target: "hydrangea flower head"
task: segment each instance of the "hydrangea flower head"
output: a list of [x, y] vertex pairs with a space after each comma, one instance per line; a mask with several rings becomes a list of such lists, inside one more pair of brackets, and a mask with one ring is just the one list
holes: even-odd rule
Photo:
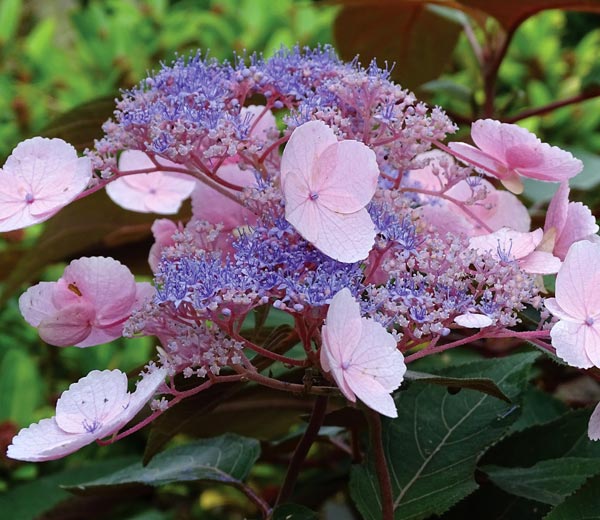
[[570, 365], [581, 368], [600, 367], [600, 245], [586, 241], [578, 241], [571, 246], [559, 271], [556, 278], [555, 298], [546, 298], [545, 307], [559, 320], [553, 327], [551, 331], [552, 344], [556, 350], [556, 354]]
[[65, 270], [62, 277], [56, 282], [42, 282], [28, 289], [19, 299], [19, 306], [22, 314], [28, 323], [37, 328], [41, 338], [51, 345], [87, 347], [108, 342], [121, 336], [125, 321], [129, 318], [133, 310], [155, 292], [149, 283], [136, 283], [129, 269], [114, 259], [101, 257], [75, 259]]
[[376, 190], [379, 173], [375, 155], [365, 144], [354, 140], [338, 141], [332, 129], [320, 121], [312, 121], [299, 126], [292, 134], [283, 153], [281, 165], [281, 184], [286, 204], [286, 218], [303, 237], [328, 256], [342, 262], [355, 262], [366, 258], [374, 243], [375, 227], [365, 206], [370, 202]]
[[156, 369], [139, 382], [134, 393], [130, 394], [127, 390], [127, 375], [118, 370], [93, 371], [72, 385], [62, 394], [57, 403], [55, 416], [41, 421], [21, 430], [13, 440], [7, 451], [7, 456], [14, 459], [35, 462], [53, 460], [65, 456], [94, 441], [115, 433], [130, 421], [137, 414], [156, 392], [166, 376], [166, 369]]
[[75, 199], [87, 186], [92, 176], [91, 162], [89, 158], [78, 158], [76, 151], [72, 146], [60, 139], [51, 139], [36, 137], [19, 143], [0, 170], [0, 232], [8, 231], [22, 228], [45, 221]]
[[494, 120], [486, 119], [475, 121], [472, 125], [471, 136], [477, 147], [462, 143], [450, 143], [449, 147], [463, 158], [472, 161], [477, 166], [483, 166], [485, 172], [498, 178], [508, 190], [518, 194], [524, 190], [520, 176], [550, 182], [561, 182], [578, 174], [583, 168], [583, 164], [570, 153], [559, 148], [542, 142], [532, 133], [518, 125], [504, 123]]
[[321, 363], [324, 370], [330, 372], [342, 392], [350, 401], [355, 402], [357, 396], [369, 407], [386, 416], [397, 417], [397, 412], [394, 401], [390, 394], [401, 385], [406, 368], [403, 355], [396, 349], [396, 340], [381, 324], [371, 319], [361, 317], [359, 304], [352, 296], [349, 290], [345, 288], [338, 292], [333, 298], [327, 314], [326, 323], [322, 328], [323, 343], [321, 349]]
[[[190, 196], [196, 185], [196, 180], [190, 176], [168, 171], [169, 167], [181, 167], [175, 163], [162, 159], [160, 164], [167, 170], [128, 175], [117, 179], [106, 186], [107, 195], [118, 205], [128, 210], [145, 213], [170, 214], [176, 214], [183, 201]], [[155, 168], [154, 164], [146, 154], [138, 150], [127, 150], [120, 155], [119, 162], [119, 169], [123, 172]]]

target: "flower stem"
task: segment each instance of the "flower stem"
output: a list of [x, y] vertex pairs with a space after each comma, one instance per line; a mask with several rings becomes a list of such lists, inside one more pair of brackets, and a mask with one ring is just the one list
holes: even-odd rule
[[302, 465], [309, 451], [317, 436], [324, 419], [328, 400], [327, 396], [317, 396], [315, 400], [313, 409], [309, 423], [302, 437], [295, 450], [291, 460], [283, 483], [280, 489], [275, 505], [285, 502], [290, 498], [296, 483]]
[[393, 520], [394, 516], [394, 508], [393, 495], [390, 476], [383, 446], [381, 418], [379, 414], [373, 410], [367, 408], [366, 416], [369, 426], [372, 446], [374, 451], [375, 461], [375, 466], [380, 489], [382, 509], [382, 520]]

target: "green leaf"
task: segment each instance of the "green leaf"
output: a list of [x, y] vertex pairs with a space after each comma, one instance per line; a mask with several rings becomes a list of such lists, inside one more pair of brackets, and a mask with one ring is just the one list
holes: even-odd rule
[[590, 410], [579, 410], [565, 414], [552, 422], [531, 427], [521, 432], [515, 433], [505, 438], [486, 453], [482, 460], [482, 464], [501, 465], [505, 467], [531, 466], [542, 460], [555, 459], [566, 457], [600, 458], [600, 444], [589, 440], [587, 433]]
[[561, 401], [553, 397], [553, 396], [534, 387], [529, 387], [523, 395], [521, 406], [521, 414], [515, 423], [511, 426], [511, 432], [521, 431], [535, 425], [547, 423], [555, 420], [567, 412], [567, 406]]
[[[517, 415], [508, 412], [505, 402], [466, 388], [454, 396], [441, 387], [414, 382], [408, 389], [397, 394], [396, 401], [399, 415], [397, 419], [383, 421], [383, 441], [391, 475], [396, 519], [413, 520], [425, 518], [433, 514], [441, 514], [477, 488], [474, 478], [476, 463], [482, 452], [503, 436]], [[480, 377], [492, 379], [510, 399], [518, 398], [527, 380], [530, 368], [538, 353], [523, 353], [499, 359], [478, 361], [447, 370], [445, 374], [451, 376]], [[353, 468], [350, 485], [351, 494], [360, 511], [367, 520], [377, 520], [381, 518], [377, 480], [371, 454], [368, 464]]]
[[471, 495], [459, 503], [443, 516], [443, 520], [464, 520], [468, 519], [501, 520], [538, 520], [551, 509], [549, 505], [515, 496], [507, 493], [490, 483], [483, 485]]
[[351, 59], [359, 53], [363, 65], [376, 58], [380, 65], [387, 61], [390, 66], [396, 64], [391, 77], [405, 87], [413, 89], [428, 81], [435, 79], [441, 74], [449, 62], [461, 30], [461, 26], [429, 10], [425, 2], [380, 2], [376, 3], [364, 2], [349, 2], [340, 12], [335, 20], [334, 34], [338, 49], [344, 59]]
[[496, 466], [485, 466], [481, 468], [495, 485], [507, 492], [521, 497], [553, 505], [559, 504], [568, 496], [580, 487], [589, 477], [600, 473], [600, 465], [598, 459], [564, 457], [562, 458], [542, 461], [531, 467], [525, 468], [521, 467], [511, 468]]
[[104, 461], [96, 461], [91, 465], [66, 470], [62, 472], [38, 478], [26, 484], [16, 487], [8, 492], [0, 495], [0, 510], [4, 513], [10, 512], [10, 519], [27, 520], [40, 519], [44, 513], [50, 511], [57, 505], [65, 500], [72, 499], [72, 495], [60, 487], [72, 485], [83, 480], [92, 479], [111, 473], [132, 463], [137, 457], [123, 457]]
[[543, 520], [597, 520], [599, 516], [600, 504], [600, 495], [598, 491], [600, 488], [600, 476], [597, 476], [587, 481], [585, 485], [575, 493], [567, 498], [547, 515]]
[[29, 425], [33, 419], [33, 413], [39, 404], [41, 395], [41, 383], [42, 379], [33, 358], [27, 352], [10, 348], [2, 358], [0, 366], [0, 421], [10, 419], [22, 427]]
[[145, 466], [141, 463], [137, 463], [105, 477], [71, 486], [67, 489], [79, 492], [94, 492], [106, 487], [130, 484], [140, 484], [154, 486], [187, 481], [205, 480], [229, 484], [241, 484], [260, 455], [260, 446], [257, 440], [246, 438], [231, 434], [226, 434], [219, 437], [201, 440], [160, 453]]
[[3, 0], [0, 3], [0, 46], [2, 46], [9, 42], [15, 37], [19, 24], [22, 8], [22, 0]]
[[405, 380], [422, 382], [445, 386], [452, 389], [460, 389], [467, 388], [479, 391], [509, 402], [511, 401], [492, 380], [487, 378], [469, 378], [447, 377], [408, 370], [405, 375]]
[[277, 507], [273, 510], [272, 520], [317, 520], [318, 518], [317, 514], [313, 511], [301, 505], [293, 504], [284, 504]]

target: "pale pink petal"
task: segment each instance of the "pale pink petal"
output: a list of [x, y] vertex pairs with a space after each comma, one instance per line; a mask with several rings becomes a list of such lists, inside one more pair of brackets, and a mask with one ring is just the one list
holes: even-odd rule
[[447, 179], [445, 175], [445, 167], [440, 164], [445, 162], [449, 164], [454, 162], [454, 157], [447, 153], [440, 150], [432, 150], [418, 155], [415, 159], [420, 162], [423, 161], [429, 161], [425, 167], [408, 171], [403, 177], [403, 183], [411, 187], [417, 187], [423, 190], [439, 192], [447, 185]]
[[[28, 189], [23, 180], [16, 176], [8, 173], [0, 168], [0, 226], [4, 225], [2, 221], [17, 214], [23, 213], [28, 206], [26, 199]], [[31, 217], [33, 223], [33, 218]]]
[[151, 283], [147, 282], [136, 282], [136, 293], [134, 302], [132, 306], [132, 310], [136, 310], [141, 308], [147, 303], [152, 300], [155, 294], [155, 288]]
[[286, 189], [284, 193], [286, 200], [285, 214], [288, 222], [293, 225], [300, 234], [307, 240], [317, 247], [315, 243], [318, 239], [321, 233], [321, 214], [318, 203], [306, 196], [304, 188], [306, 180], [298, 175], [290, 175], [286, 184]]
[[97, 438], [91, 433], [79, 434], [68, 434], [58, 427], [54, 417], [41, 420], [41, 421], [21, 430], [12, 440], [12, 444], [8, 446], [7, 456], [13, 459], [32, 462], [39, 462], [58, 459], [74, 452], [82, 447], [91, 443]]
[[511, 192], [517, 195], [523, 193], [524, 189], [524, 185], [520, 177], [516, 172], [514, 173], [509, 171], [507, 175], [500, 179], [501, 182], [504, 187]]
[[38, 327], [38, 332], [42, 340], [54, 346], [73, 346], [79, 344], [88, 337], [92, 331], [92, 322], [95, 317], [95, 308], [88, 302], [82, 302], [78, 304], [74, 304], [61, 308], [52, 315], [41, 321]]
[[554, 256], [550, 253], [542, 251], [534, 251], [519, 261], [519, 266], [526, 272], [534, 274], [553, 274], [558, 272], [562, 264], [561, 260], [558, 257]]
[[296, 128], [292, 133], [282, 155], [281, 164], [281, 186], [284, 190], [287, 177], [290, 173], [294, 173], [303, 177], [308, 181], [311, 175], [316, 162], [323, 151], [330, 146], [337, 143], [337, 139], [332, 129], [321, 121], [311, 121]]
[[505, 191], [496, 190], [496, 202], [495, 211], [490, 215], [483, 219], [493, 230], [497, 230], [503, 227], [507, 227], [520, 232], [528, 232], [531, 225], [531, 219], [525, 205], [512, 193]]
[[35, 217], [42, 218], [45, 220], [56, 213], [63, 207], [75, 199], [88, 185], [92, 175], [91, 159], [85, 157], [74, 159], [69, 163], [65, 163], [60, 171], [56, 172], [57, 175], [52, 176], [48, 174], [44, 175], [44, 181], [33, 194], [34, 198], [33, 202], [29, 205], [29, 211]]
[[[181, 166], [161, 158], [160, 165], [166, 170], [154, 172], [129, 175], [118, 178], [107, 185], [106, 190], [110, 198], [118, 205], [128, 210], [140, 212], [152, 212], [162, 214], [176, 214], [184, 200], [189, 197], [195, 187], [196, 181], [193, 177], [168, 171], [169, 167], [181, 168]], [[119, 159], [119, 169], [124, 172], [156, 168], [156, 166], [146, 154], [138, 150], [127, 150], [122, 153]]]
[[97, 323], [101, 325], [108, 325], [128, 317], [136, 296], [136, 287], [134, 278], [128, 268], [112, 258], [98, 257], [86, 257], [74, 261], [66, 268], [62, 277], [65, 282], [76, 285], [83, 299], [92, 303], [96, 309]]
[[543, 236], [542, 230], [538, 229], [532, 232], [527, 233], [523, 233], [506, 228], [503, 228], [490, 234], [474, 237], [470, 239], [470, 246], [480, 252], [491, 252], [494, 257], [504, 259], [504, 257], [517, 260], [525, 257], [532, 253], [541, 241]]
[[600, 440], [600, 403], [598, 403], [590, 417], [588, 427], [588, 436], [591, 440], [595, 441]]
[[[213, 224], [223, 224], [224, 231], [230, 231], [236, 228], [247, 224], [252, 225], [256, 223], [256, 215], [242, 204], [229, 198], [202, 182], [198, 182], [196, 188], [192, 194], [192, 210], [195, 220], [205, 220]], [[217, 172], [218, 177], [232, 184], [242, 187], [249, 187], [256, 184], [256, 179], [252, 170], [242, 170], [236, 163], [223, 165]], [[231, 193], [239, 197], [240, 193], [231, 189]]]
[[585, 241], [573, 243], [568, 252], [562, 266], [556, 278], [556, 287], [555, 292], [556, 300], [563, 310], [573, 316], [577, 316], [583, 321], [588, 317], [595, 317], [600, 315], [600, 245]]
[[88, 158], [78, 158], [75, 148], [61, 139], [50, 139], [39, 137], [34, 137], [18, 144], [5, 164], [5, 171], [24, 180], [34, 196], [45, 199], [49, 197], [55, 197], [65, 205], [87, 186], [92, 174], [91, 164]]
[[457, 206], [447, 201], [440, 201], [439, 203], [433, 204], [426, 204], [416, 209], [417, 213], [431, 226], [433, 230], [437, 232], [442, 236], [447, 233], [458, 234], [463, 234], [467, 236], [473, 236], [477, 234], [476, 229], [476, 224], [468, 218], [466, 214], [459, 210]]
[[545, 233], [549, 232], [553, 227], [556, 231], [556, 235], [558, 236], [566, 223], [568, 210], [569, 200], [568, 198], [570, 189], [569, 188], [568, 182], [562, 182], [551, 200], [547, 210], [544, 228]]
[[272, 131], [277, 129], [276, 119], [272, 111], [261, 105], [250, 105], [242, 108], [240, 113], [243, 119], [249, 113], [252, 117], [250, 122], [251, 126], [251, 136], [256, 139], [267, 140], [268, 134]]
[[517, 125], [511, 124], [504, 124], [498, 121], [490, 119], [484, 119], [473, 122], [471, 129], [471, 136], [475, 145], [484, 152], [500, 161], [506, 165], [506, 158], [507, 150], [523, 145], [533, 147], [537, 144], [537, 139], [532, 133]]
[[355, 396], [343, 380], [342, 366], [360, 339], [362, 324], [359, 304], [350, 293], [349, 289], [344, 288], [333, 297], [327, 314], [326, 325], [322, 326], [323, 343], [321, 350], [321, 361], [323, 369], [331, 372], [342, 392], [349, 400], [355, 401]]
[[[363, 209], [357, 212], [349, 214], [340, 214], [318, 208], [318, 237], [314, 240], [310, 240], [305, 236], [315, 247], [328, 256], [338, 261], [347, 263], [356, 262], [367, 258], [374, 244], [376, 232], [374, 225], [367, 210]], [[309, 223], [301, 222], [304, 232], [297, 228], [301, 235], [308, 232]]]
[[127, 406], [113, 415], [111, 420], [107, 420], [104, 424], [98, 435], [99, 438], [115, 433], [132, 420], [156, 393], [158, 389], [164, 382], [167, 372], [165, 368], [157, 368], [149, 374], [145, 374], [143, 378], [137, 383], [135, 391], [129, 397], [129, 401]]
[[57, 310], [52, 300], [53, 291], [55, 286], [55, 282], [41, 282], [30, 288], [23, 294], [19, 297], [19, 308], [22, 315], [27, 322], [34, 327], [38, 327], [41, 322], [54, 314]]
[[594, 335], [589, 334], [590, 327], [584, 324], [564, 321], [560, 321], [555, 324], [551, 330], [551, 339], [553, 347], [556, 349], [556, 355], [572, 366], [580, 368], [591, 368], [594, 364], [587, 353], [586, 342], [594, 341]]
[[57, 401], [56, 410], [56, 422], [61, 429], [69, 433], [97, 433], [102, 429], [105, 423], [112, 422], [116, 416], [120, 416], [130, 403], [130, 395], [127, 390], [128, 381], [126, 374], [118, 370], [94, 370], [69, 387]]
[[344, 362], [342, 358], [342, 345], [339, 345], [336, 338], [331, 338], [324, 326], [323, 328], [323, 343], [320, 354], [322, 367], [325, 371], [330, 372], [340, 390], [345, 397], [352, 402], [356, 402], [356, 396], [347, 383], [345, 379]]
[[6, 162], [4, 170], [0, 170], [0, 231], [8, 231], [25, 227], [45, 221], [74, 199], [88, 184], [92, 174], [91, 164], [88, 158], [78, 158], [74, 149], [62, 140], [35, 138], [20, 143]]
[[378, 381], [389, 394], [400, 386], [406, 371], [403, 354], [397, 349], [396, 340], [382, 325], [372, 319], [362, 318], [362, 329], [360, 339], [354, 349], [350, 351], [349, 370], [356, 370]]
[[397, 411], [395, 403], [392, 397], [379, 381], [360, 371], [355, 369], [351, 369], [346, 372], [345, 378], [348, 385], [360, 399], [364, 403], [370, 408], [385, 416], [393, 418], [397, 418]]
[[556, 298], [544, 298], [544, 305], [552, 315], [560, 319], [577, 323], [581, 323], [582, 321], [581, 317], [574, 316], [567, 312], [557, 303]]
[[595, 323], [591, 325], [586, 324], [582, 325], [580, 334], [583, 335], [583, 343], [585, 346], [585, 353], [590, 360], [596, 367], [600, 367], [600, 317], [597, 317]]
[[90, 334], [83, 340], [73, 345], [73, 346], [81, 348], [105, 344], [121, 337], [126, 319], [125, 317], [122, 322], [112, 325], [99, 327], [95, 326], [91, 328]]
[[454, 322], [463, 327], [468, 328], [483, 328], [491, 326], [493, 324], [493, 320], [488, 316], [483, 314], [466, 312], [467, 313], [454, 317]]
[[179, 230], [178, 226], [172, 221], [168, 219], [158, 219], [154, 221], [151, 229], [154, 236], [155, 242], [151, 247], [149, 253], [148, 262], [153, 272], [156, 272], [162, 256], [162, 252], [164, 248], [174, 245], [173, 235]]
[[316, 166], [313, 170], [309, 185], [311, 191], [318, 195], [320, 204], [333, 211], [343, 213], [352, 213], [358, 211], [368, 204], [375, 193], [379, 176], [379, 170], [374, 152], [365, 145], [357, 141], [347, 140], [335, 144], [325, 149], [319, 157]]
[[542, 142], [532, 133], [518, 125], [502, 123], [490, 119], [475, 121], [472, 126], [472, 138], [476, 145], [486, 153], [503, 163], [507, 168], [524, 176], [544, 181], [557, 182], [563, 181], [576, 175], [583, 169], [583, 164], [569, 153], [559, 148]]
[[566, 221], [556, 240], [553, 253], [557, 256], [564, 259], [568, 250], [572, 244], [578, 241], [587, 239], [591, 235], [595, 235], [599, 229], [595, 218], [588, 207], [579, 202], [569, 202]]
[[323, 344], [321, 352], [322, 365], [324, 369], [329, 369], [343, 394], [353, 402], [357, 396], [370, 407], [388, 416], [395, 416], [395, 406], [389, 394], [400, 385], [406, 370], [402, 354], [397, 350], [395, 339], [378, 322], [360, 317], [360, 308], [348, 289], [344, 289], [335, 295], [328, 311], [326, 324], [323, 328]]

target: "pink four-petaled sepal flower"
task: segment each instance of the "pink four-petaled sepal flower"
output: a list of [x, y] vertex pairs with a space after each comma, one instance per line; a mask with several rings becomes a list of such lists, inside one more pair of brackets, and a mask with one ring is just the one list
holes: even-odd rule
[[386, 416], [397, 417], [396, 406], [390, 393], [399, 387], [403, 379], [406, 369], [403, 355], [397, 348], [395, 339], [382, 325], [371, 319], [361, 317], [359, 304], [353, 297], [348, 289], [344, 288], [333, 297], [327, 314], [326, 323], [322, 329], [322, 345], [320, 355], [322, 368], [331, 374], [344, 396], [354, 403], [357, 397], [369, 407]]
[[581, 240], [599, 241], [600, 237], [596, 234], [599, 228], [589, 208], [580, 202], [569, 202], [569, 187], [567, 182], [562, 182], [549, 205], [544, 226], [544, 235], [545, 249], [551, 252], [563, 261], [567, 252], [572, 244]]
[[516, 261], [523, 271], [533, 274], [552, 274], [557, 272], [561, 265], [560, 259], [545, 251], [536, 250], [537, 246], [542, 242], [543, 234], [542, 228], [534, 231], [525, 233], [503, 228], [490, 234], [470, 238], [470, 246], [481, 253], [489, 252], [494, 257], [500, 261], [507, 262]]
[[0, 232], [4, 232], [27, 227], [47, 220], [72, 201], [86, 188], [92, 177], [92, 170], [89, 158], [79, 158], [74, 147], [62, 140], [34, 137], [18, 144], [0, 171]]
[[583, 168], [583, 163], [568, 152], [557, 147], [544, 143], [531, 132], [517, 125], [504, 123], [489, 119], [475, 121], [472, 125], [471, 136], [476, 147], [460, 142], [449, 143], [449, 148], [457, 153], [457, 157], [479, 168], [487, 174], [497, 177], [507, 189], [518, 194], [523, 192], [521, 176], [548, 182], [562, 182], [578, 174]]
[[[181, 168], [181, 166], [165, 159], [156, 159], [165, 171], [159, 171], [126, 175], [111, 182], [106, 186], [106, 192], [114, 202], [125, 209], [142, 213], [175, 214], [179, 209], [183, 201], [190, 196], [196, 185], [197, 181], [191, 176], [181, 173], [169, 171], [169, 168]], [[123, 172], [152, 169], [156, 167], [148, 155], [138, 150], [127, 150], [122, 153], [119, 159], [119, 169]]]
[[7, 454], [9, 458], [25, 461], [38, 462], [61, 458], [98, 439], [106, 437], [115, 433], [132, 420], [157, 391], [167, 375], [165, 368], [159, 368], [146, 375], [138, 382], [135, 392], [130, 394], [127, 390], [127, 375], [118, 370], [93, 371], [72, 385], [62, 394], [57, 403], [55, 416], [41, 421], [21, 430], [8, 447]]
[[62, 277], [56, 282], [42, 282], [28, 289], [19, 299], [20, 311], [27, 322], [37, 328], [41, 338], [48, 343], [57, 346], [71, 346], [86, 347], [105, 343], [121, 337], [125, 321], [130, 317], [133, 311], [153, 296], [155, 290], [148, 282], [137, 283], [128, 268], [112, 258], [93, 257], [74, 260], [65, 270]]
[[551, 328], [551, 339], [557, 355], [570, 365], [581, 368], [600, 367], [600, 245], [586, 241], [579, 241], [571, 246], [556, 277], [555, 298], [547, 298], [544, 303], [547, 309], [560, 320]]
[[366, 258], [374, 244], [376, 233], [375, 227], [365, 207], [371, 200], [376, 190], [379, 172], [374, 152], [361, 142], [352, 140], [338, 141], [332, 129], [320, 121], [311, 121], [300, 126], [294, 130], [283, 152], [281, 166], [281, 185], [284, 196], [286, 218], [304, 238], [325, 254], [341, 262], [355, 262]]

